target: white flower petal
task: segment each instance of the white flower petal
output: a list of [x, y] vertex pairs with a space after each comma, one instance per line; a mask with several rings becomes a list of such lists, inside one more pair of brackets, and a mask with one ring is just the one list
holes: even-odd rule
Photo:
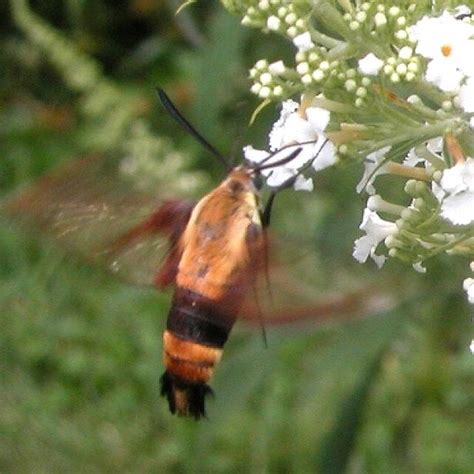
[[474, 305], [474, 278], [468, 278], [463, 281], [463, 287], [464, 291], [466, 291], [469, 303]]
[[269, 72], [274, 75], [279, 75], [283, 74], [286, 70], [286, 68], [283, 61], [281, 60], [276, 62], [269, 64], [268, 69]]
[[330, 111], [317, 107], [310, 107], [306, 108], [304, 117], [298, 112], [299, 104], [290, 100], [283, 103], [279, 119], [274, 124], [269, 136], [269, 147], [272, 152], [272, 156], [262, 150], [256, 150], [251, 147], [244, 147], [244, 156], [251, 161], [260, 162], [265, 158], [267, 163], [275, 163], [290, 156], [298, 148], [302, 148], [290, 161], [273, 168], [265, 170], [261, 173], [267, 177], [267, 185], [277, 187], [292, 177], [298, 176], [294, 186], [298, 190], [309, 190], [313, 185], [312, 180], [305, 179], [298, 174], [311, 164], [314, 170], [318, 171], [332, 165], [336, 162], [336, 154], [334, 145], [325, 138], [324, 131], [330, 120]]
[[[467, 76], [471, 78], [474, 73], [474, 65], [472, 59], [474, 55], [474, 39], [465, 42], [462, 46], [460, 54], [456, 55], [455, 60], [457, 61], [459, 69]], [[457, 51], [459, 51], [459, 47]]]
[[362, 74], [369, 75], [376, 75], [385, 63], [372, 53], [370, 53], [367, 55], [358, 62], [358, 66], [359, 70]]
[[307, 120], [312, 126], [315, 130], [320, 131], [324, 131], [328, 125], [330, 120], [330, 113], [328, 110], [318, 107], [309, 107], [305, 109], [305, 113]]
[[269, 155], [268, 151], [255, 149], [252, 146], [248, 145], [244, 147], [243, 146], [243, 151], [245, 159], [252, 162], [259, 163], [263, 160], [267, 158]]
[[370, 255], [379, 268], [381, 268], [385, 262], [386, 257], [381, 255], [377, 255], [375, 252], [376, 245], [374, 246], [373, 240], [367, 235], [356, 240], [354, 245], [353, 256], [359, 263], [365, 263]]
[[398, 54], [400, 59], [409, 60], [413, 55], [413, 50], [412, 48], [408, 46], [405, 46], [400, 49]]
[[442, 189], [440, 185], [434, 181], [433, 181], [431, 185], [431, 190], [436, 199], [440, 202], [443, 200], [446, 195], [446, 192]]
[[281, 22], [281, 21], [277, 16], [271, 15], [273, 16], [268, 17], [267, 22], [267, 27], [269, 30], [276, 31], [280, 28]]
[[441, 216], [456, 225], [468, 225], [474, 222], [474, 193], [470, 192], [463, 192], [459, 194], [447, 196], [443, 201], [441, 207]]
[[280, 167], [272, 168], [271, 172], [267, 178], [267, 185], [271, 187], [277, 187], [281, 185], [291, 178], [296, 175], [296, 171], [292, 169], [282, 166], [278, 166]]
[[425, 160], [417, 155], [415, 149], [416, 148], [412, 148], [408, 153], [403, 162], [404, 165], [409, 166], [415, 167], [417, 164], [421, 163], [425, 163]]
[[381, 164], [384, 159], [386, 154], [390, 151], [391, 147], [387, 146], [367, 155], [366, 159], [364, 163], [364, 173], [362, 178], [356, 187], [356, 191], [360, 193], [365, 189], [368, 194], [375, 194], [375, 189], [372, 183], [375, 181], [376, 177], [386, 172], [386, 167]]
[[[425, 16], [414, 25], [409, 28], [409, 35], [412, 40], [417, 41], [416, 52], [427, 58], [435, 58], [443, 55], [447, 57], [452, 55], [458, 47], [461, 49], [474, 33], [474, 26], [457, 19], [452, 15], [445, 11], [441, 16], [435, 17]], [[446, 47], [451, 48], [446, 51]]]
[[438, 155], [442, 153], [443, 147], [443, 138], [441, 137], [437, 137], [427, 141], [427, 149], [433, 153], [438, 154]]
[[417, 42], [416, 53], [431, 60], [428, 65], [425, 76], [426, 80], [433, 83], [445, 91], [457, 91], [464, 75], [472, 75], [474, 71], [472, 58], [474, 51], [474, 26], [457, 18], [445, 10], [441, 16], [437, 17], [425, 16], [414, 25], [409, 28], [410, 39]]
[[313, 180], [310, 178], [306, 179], [303, 175], [298, 175], [294, 184], [294, 189], [297, 191], [309, 191], [309, 192], [313, 191], [314, 187]]
[[324, 131], [328, 124], [330, 119], [330, 112], [324, 109], [317, 107], [308, 107], [305, 112], [307, 119], [303, 118], [297, 111], [298, 105], [295, 101], [284, 101], [280, 117], [275, 123], [270, 134], [270, 150], [277, 150], [291, 143], [299, 143], [317, 140], [320, 134]]
[[392, 235], [398, 231], [397, 226], [393, 223], [380, 218], [376, 212], [366, 208], [364, 211], [362, 223], [359, 228], [364, 231], [366, 235], [356, 240], [354, 245], [353, 256], [355, 259], [361, 263], [365, 262], [369, 256], [373, 259], [380, 268], [386, 260], [386, 257], [375, 254], [377, 246], [390, 235]]
[[471, 8], [466, 5], [463, 5], [465, 4], [457, 6], [454, 10], [454, 15], [457, 17], [461, 15], [470, 15], [472, 12]]
[[313, 168], [315, 171], [319, 171], [333, 165], [337, 162], [336, 151], [335, 147], [332, 142], [320, 139], [316, 145], [313, 153], [313, 157], [316, 156], [313, 162]]
[[438, 187], [443, 191], [434, 194], [441, 203], [441, 216], [456, 225], [468, 225], [474, 223], [474, 159], [469, 157], [462, 163], [458, 163], [454, 166], [444, 171]]
[[444, 171], [439, 185], [449, 194], [458, 193], [465, 191], [469, 191], [474, 192], [474, 159], [469, 157], [464, 163], [459, 163], [452, 167]]
[[307, 144], [301, 146], [302, 150], [287, 166], [297, 170], [301, 169], [305, 165], [310, 161], [314, 159], [317, 154], [316, 144], [311, 143]]
[[417, 262], [412, 265], [412, 266], [416, 272], [424, 274], [424, 272], [425, 274], [427, 270], [426, 267], [423, 266], [422, 262]]
[[446, 92], [454, 92], [458, 90], [464, 76], [462, 72], [457, 69], [454, 64], [451, 64], [447, 61], [436, 59], [432, 59], [429, 63], [426, 70], [425, 77], [427, 81], [432, 83], [439, 87], [442, 90]]
[[366, 235], [359, 238], [354, 242], [353, 257], [360, 263], [365, 263], [369, 257], [373, 244], [372, 240]]
[[474, 77], [470, 77], [466, 82], [460, 89], [459, 94], [459, 101], [460, 105], [465, 112], [469, 113], [474, 111]]
[[284, 146], [291, 143], [302, 143], [317, 140], [319, 135], [320, 130], [314, 128], [310, 122], [301, 117], [297, 112], [289, 116], [285, 124], [285, 134], [282, 141], [281, 146]]
[[309, 32], [305, 32], [293, 38], [293, 44], [297, 47], [300, 52], [304, 52], [315, 47], [314, 43], [312, 42], [311, 35]]
[[375, 252], [375, 248], [374, 247], [371, 251], [370, 255], [371, 257], [374, 261], [379, 269], [382, 268], [387, 258], [385, 256], [381, 255], [377, 255]]
[[269, 135], [269, 141], [270, 149], [274, 151], [280, 148], [286, 134], [285, 124], [290, 116], [295, 113], [298, 107], [298, 103], [292, 100], [287, 100], [282, 103], [282, 106], [279, 119], [275, 122], [271, 131]]

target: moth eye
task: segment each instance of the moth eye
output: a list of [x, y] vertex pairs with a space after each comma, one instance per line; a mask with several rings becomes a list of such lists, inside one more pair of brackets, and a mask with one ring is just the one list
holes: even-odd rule
[[233, 194], [237, 194], [243, 192], [244, 188], [243, 184], [239, 181], [235, 180], [230, 180], [228, 184], [228, 187], [231, 193]]

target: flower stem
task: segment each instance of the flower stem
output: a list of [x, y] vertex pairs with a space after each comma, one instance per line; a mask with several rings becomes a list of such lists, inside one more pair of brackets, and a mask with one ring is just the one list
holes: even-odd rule
[[438, 156], [434, 153], [427, 149], [425, 145], [420, 145], [416, 147], [416, 154], [421, 158], [429, 162], [434, 168], [444, 170], [446, 167], [446, 163]]
[[320, 32], [314, 28], [310, 26], [310, 30], [311, 38], [317, 43], [331, 50], [335, 48], [339, 48], [343, 46], [347, 46], [347, 43], [324, 34]]
[[405, 132], [377, 142], [373, 147], [363, 152], [366, 155], [386, 146], [392, 146], [412, 140], [420, 142], [443, 135], [446, 130], [451, 128], [455, 125], [456, 121], [455, 119], [447, 119], [432, 125], [425, 125], [418, 127], [411, 131]]
[[386, 164], [386, 168], [388, 173], [409, 178], [427, 182], [431, 181], [431, 177], [428, 174], [424, 168], [416, 167], [409, 166], [398, 163], [389, 160]]
[[439, 254], [443, 252], [451, 249], [463, 242], [470, 239], [474, 236], [474, 230], [469, 233], [465, 234], [464, 234], [448, 243], [444, 245], [442, 245], [427, 254], [426, 258], [430, 258]]

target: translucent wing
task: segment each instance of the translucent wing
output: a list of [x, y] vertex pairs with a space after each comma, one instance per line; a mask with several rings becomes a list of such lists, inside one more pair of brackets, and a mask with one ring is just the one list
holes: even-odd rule
[[[30, 188], [4, 203], [3, 209], [8, 215], [27, 224], [32, 229], [54, 237], [67, 249], [81, 256], [92, 263], [98, 263], [121, 279], [134, 284], [147, 285], [154, 284], [160, 277], [159, 270], [168, 254], [170, 246], [187, 221], [194, 203], [188, 201], [163, 201], [133, 190], [133, 185], [122, 178], [114, 161], [95, 156], [73, 161], [43, 178]], [[161, 275], [162, 283], [170, 283], [171, 279]]]
[[326, 321], [349, 320], [355, 317], [364, 317], [376, 312], [387, 305], [391, 306], [393, 301], [387, 299], [384, 291], [374, 283], [366, 280], [354, 280], [352, 285], [342, 284], [335, 279], [330, 290], [319, 281], [317, 276], [312, 277], [309, 272], [318, 273], [314, 266], [314, 255], [308, 251], [303, 257], [301, 247], [295, 250], [289, 240], [279, 241], [277, 237], [272, 237], [268, 269], [258, 276], [256, 287], [247, 293], [239, 318], [248, 324], [269, 327], [307, 321], [320, 324]]
[[256, 288], [247, 298], [240, 319], [254, 325], [263, 324], [268, 327], [306, 321], [310, 324], [368, 316], [395, 304], [393, 297], [386, 291], [390, 286], [379, 277], [375, 282], [371, 273], [362, 271], [357, 262], [344, 261], [344, 265], [338, 265], [336, 261], [330, 262], [313, 241], [311, 235], [319, 235], [317, 209], [314, 195], [288, 192], [278, 197], [272, 217], [272, 223], [268, 231], [268, 269], [261, 271]]
[[[122, 177], [115, 161], [101, 157], [87, 157], [69, 163], [41, 179], [27, 190], [7, 200], [2, 210], [17, 220], [24, 221], [35, 231], [55, 237], [62, 246], [92, 263], [101, 265], [119, 278], [130, 283], [163, 287], [173, 284], [179, 255], [176, 244], [189, 219], [194, 203], [188, 200], [161, 200], [134, 190], [132, 184]], [[342, 318], [351, 316], [357, 311], [364, 312], [373, 293], [366, 283], [340, 292], [336, 277], [331, 282], [332, 292], [321, 286], [321, 281], [331, 279], [326, 275], [321, 276], [320, 266], [308, 242], [296, 246], [288, 237], [278, 239], [278, 232], [271, 231], [267, 251], [268, 263], [262, 259], [262, 252], [258, 244], [254, 252], [257, 263], [249, 268], [247, 277], [243, 274], [243, 281], [255, 281], [255, 273], [259, 273], [256, 288], [247, 288], [235, 292], [246, 296], [240, 317], [246, 320], [269, 324], [281, 324], [306, 319]]]

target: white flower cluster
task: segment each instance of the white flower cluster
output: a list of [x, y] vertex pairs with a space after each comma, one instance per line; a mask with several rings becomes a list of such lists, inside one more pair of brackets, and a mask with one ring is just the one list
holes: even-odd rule
[[474, 25], [466, 22], [445, 11], [440, 17], [425, 16], [409, 29], [410, 38], [416, 42], [416, 48], [415, 52], [427, 60], [427, 65], [424, 78], [446, 92], [458, 92], [462, 82], [474, 74], [474, 66], [472, 59], [474, 52]]
[[[380, 268], [390, 256], [411, 264], [416, 271], [425, 272], [425, 262], [439, 253], [460, 254], [474, 258], [474, 21], [470, 7], [453, 2], [398, 2], [394, 0], [353, 2], [330, 0], [315, 2], [308, 0], [247, 0], [241, 4], [245, 13], [243, 23], [286, 37], [294, 49], [294, 64], [280, 59], [258, 61], [250, 73], [253, 84], [250, 90], [267, 103], [272, 100], [283, 103], [281, 116], [270, 133], [269, 151], [245, 148], [246, 160], [276, 164], [300, 145], [302, 150], [293, 160], [265, 170], [268, 185], [275, 188], [291, 181], [296, 189], [313, 189], [308, 170], [319, 170], [340, 160], [359, 160], [364, 162], [364, 173], [356, 192], [367, 192], [369, 196], [360, 227], [363, 234], [355, 243], [353, 255], [360, 263], [372, 258]], [[405, 180], [405, 195], [393, 203], [383, 198], [385, 187], [393, 176]], [[470, 301], [474, 301], [474, 279], [468, 278], [464, 283]], [[302, 96], [301, 104], [287, 99]]]
[[[382, 229], [387, 229], [386, 221], [376, 220], [370, 228], [366, 227], [366, 212], [382, 212], [395, 218], [390, 237], [386, 236], [382, 239], [368, 239], [376, 244], [374, 248], [362, 252], [359, 246], [369, 241], [360, 239], [355, 243], [354, 256], [359, 262], [365, 262], [369, 254], [380, 267], [382, 261], [378, 256], [374, 257], [375, 247], [384, 240], [390, 257], [398, 257], [417, 265], [416, 270], [423, 260], [430, 257], [437, 244], [454, 250], [460, 239], [464, 244], [471, 245], [474, 241], [474, 233], [472, 229], [474, 225], [474, 159], [468, 158], [443, 171], [439, 171], [421, 155], [430, 153], [440, 161], [442, 157], [436, 153], [441, 151], [442, 143], [438, 140], [433, 140], [425, 146], [410, 150], [403, 164], [394, 163], [386, 158], [391, 148], [383, 148], [367, 156], [364, 175], [357, 188], [359, 192], [365, 190], [374, 196], [369, 198], [361, 227], [368, 235], [379, 232], [375, 227], [379, 224]], [[405, 187], [406, 192], [412, 199], [407, 207], [386, 202], [380, 196], [375, 194], [374, 180], [382, 174], [395, 174], [406, 177], [419, 175], [422, 180], [408, 180]], [[426, 226], [428, 221], [432, 226]]]
[[[436, 86], [441, 90], [450, 94], [464, 111], [469, 113], [474, 112], [474, 63], [472, 59], [474, 55], [474, 23], [458, 18], [450, 12], [445, 11], [439, 16], [424, 16], [414, 24], [405, 29], [409, 36], [401, 35], [408, 40], [408, 44], [398, 49], [398, 55], [381, 59], [373, 53], [369, 53], [359, 61], [359, 69], [363, 74], [372, 75], [378, 74], [380, 70], [395, 83], [403, 79], [409, 82], [417, 78], [421, 61], [425, 62], [425, 68], [423, 77], [427, 82]], [[466, 7], [462, 10], [466, 13], [471, 11]], [[406, 17], [398, 17], [404, 19], [402, 23], [406, 24]]]
[[315, 45], [312, 40], [311, 36], [309, 32], [305, 32], [293, 38], [293, 44], [297, 50], [295, 57], [296, 66], [295, 69], [299, 76], [301, 83], [307, 86], [320, 83], [328, 78], [336, 75], [338, 71], [339, 60], [328, 60], [326, 49]]
[[[353, 15], [347, 13], [344, 17], [352, 30], [358, 30], [363, 27], [369, 29], [368, 34], [372, 36], [388, 31], [392, 32], [392, 40], [396, 54], [385, 54], [380, 58], [372, 51], [358, 61], [360, 72], [365, 75], [377, 75], [379, 71], [393, 83], [397, 83], [403, 80], [409, 82], [416, 79], [420, 70], [418, 58], [413, 55], [413, 41], [409, 34], [409, 20], [404, 11], [397, 5], [387, 6], [380, 4], [374, 5], [365, 1]], [[406, 14], [412, 15], [416, 7], [415, 2], [408, 7]], [[375, 28], [370, 30], [372, 20]]]
[[264, 99], [272, 98], [273, 100], [281, 97], [283, 93], [284, 82], [287, 69], [283, 61], [277, 61], [269, 65], [266, 60], [263, 59], [258, 61], [250, 71], [250, 76], [254, 81], [251, 91]]
[[334, 145], [326, 138], [324, 132], [329, 124], [330, 114], [327, 110], [313, 106], [304, 107], [292, 100], [283, 102], [280, 117], [274, 124], [269, 136], [269, 152], [262, 150], [257, 150], [250, 146], [244, 147], [244, 155], [247, 160], [254, 163], [259, 163], [264, 161], [266, 166], [282, 161], [298, 148], [302, 149], [293, 159], [281, 165], [267, 168], [263, 172], [268, 186], [276, 188], [294, 179], [293, 187], [297, 190], [311, 191], [313, 187], [312, 177], [306, 178], [303, 173], [307, 168], [311, 167], [313, 171], [319, 171], [336, 163], [336, 157]]
[[262, 28], [268, 31], [280, 32], [292, 38], [307, 30], [307, 23], [304, 19], [311, 9], [309, 5], [298, 8], [294, 3], [284, 0], [259, 0], [253, 5], [249, 6], [242, 20], [242, 24]]
[[389, 56], [384, 62], [372, 53], [368, 54], [358, 62], [359, 70], [363, 74], [370, 76], [375, 75], [382, 71], [384, 75], [388, 77], [392, 83], [397, 83], [403, 80], [410, 82], [416, 79], [420, 69], [419, 64], [419, 58], [413, 55], [413, 49], [409, 46], [403, 46], [398, 52], [397, 56]]
[[[289, 97], [296, 92], [301, 92], [310, 87], [316, 88], [332, 78], [344, 83], [347, 90], [356, 95], [356, 99], [365, 97], [367, 93], [365, 89], [370, 83], [367, 77], [363, 78], [365, 83], [360, 88], [354, 73], [353, 68], [339, 58], [347, 58], [347, 43], [336, 38], [321, 34], [310, 27], [311, 2], [291, 2], [284, 0], [262, 0], [250, 5], [242, 21], [243, 24], [262, 28], [266, 31], [281, 34], [291, 40], [296, 49], [294, 68], [286, 67], [286, 82], [278, 84], [278, 95], [271, 94], [269, 86], [271, 82], [270, 77], [266, 77], [267, 83], [262, 84], [259, 79], [251, 74], [252, 79], [256, 79], [252, 92], [263, 98]], [[369, 52], [364, 56], [355, 57], [359, 62], [359, 71], [364, 76], [376, 75], [382, 68], [383, 75], [394, 83], [404, 80], [408, 82], [415, 80], [420, 76], [420, 58], [413, 53], [413, 46], [416, 40], [409, 35], [409, 19], [416, 9], [416, 5], [410, 5], [405, 14], [398, 5], [387, 6], [373, 2], [364, 2], [331, 23], [337, 37], [347, 29], [347, 34], [354, 34], [360, 42], [360, 35], [364, 34], [368, 39], [368, 46], [373, 45], [376, 52]], [[381, 48], [376, 43], [376, 36], [381, 35], [386, 43], [387, 31], [391, 31], [391, 39], [394, 44], [393, 50]], [[324, 13], [330, 23], [335, 12], [324, 10]], [[336, 30], [334, 26], [339, 26], [342, 30]], [[392, 55], [394, 49], [398, 54]], [[258, 62], [254, 69], [258, 69]]]
[[439, 183], [440, 191], [437, 195], [441, 205], [441, 216], [452, 222], [454, 225], [468, 225], [474, 223], [474, 158], [467, 158], [464, 162], [460, 162], [443, 172], [442, 177]]

